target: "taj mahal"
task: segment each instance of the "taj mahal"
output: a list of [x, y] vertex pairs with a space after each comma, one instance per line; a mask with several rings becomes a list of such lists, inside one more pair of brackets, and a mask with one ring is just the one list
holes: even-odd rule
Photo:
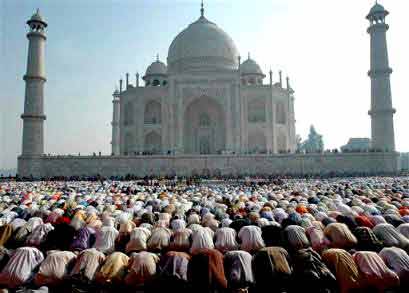
[[131, 174], [139, 176], [150, 175], [233, 174], [280, 174], [365, 173], [394, 173], [399, 169], [398, 155], [395, 151], [392, 102], [389, 76], [392, 72], [389, 66], [386, 39], [386, 33], [389, 27], [385, 21], [388, 11], [377, 2], [366, 16], [370, 24], [368, 31], [370, 35], [371, 68], [368, 74], [371, 79], [371, 108], [369, 112], [372, 129], [371, 146], [378, 151], [369, 153], [305, 154], [296, 153], [296, 122], [294, 108], [294, 91], [287, 76], [284, 81], [280, 70], [277, 81], [273, 81], [273, 72], [264, 73], [258, 64], [250, 55], [244, 61], [231, 37], [207, 17], [202, 3], [199, 17], [176, 36], [169, 47], [166, 63], [157, 58], [147, 69], [143, 76], [136, 75], [134, 84], [130, 82], [129, 74], [119, 82], [119, 87], [113, 94], [112, 139], [112, 153], [107, 156], [48, 156], [44, 154], [44, 133], [43, 128], [46, 118], [44, 111], [45, 49], [47, 23], [38, 11], [27, 21], [30, 30], [27, 35], [29, 42], [27, 72], [25, 76], [26, 90], [23, 118], [23, 131], [22, 154], [18, 159], [18, 173], [22, 176], [46, 177], [55, 176], [96, 175], [113, 176]]
[[294, 97], [287, 78], [287, 88], [283, 87], [282, 78], [280, 72], [280, 82], [273, 84], [271, 71], [269, 82], [265, 83], [265, 75], [255, 61], [249, 57], [242, 63], [235, 43], [228, 34], [205, 17], [203, 5], [200, 18], [191, 24], [175, 37], [169, 48], [166, 65], [158, 59], [149, 66], [143, 78], [144, 86], [139, 85], [138, 76], [135, 86], [130, 85], [128, 75], [124, 89], [114, 93], [114, 111], [112, 137], [112, 154], [117, 155], [136, 154], [140, 153], [157, 154], [175, 153], [179, 154], [272, 153], [295, 152], [295, 132]]

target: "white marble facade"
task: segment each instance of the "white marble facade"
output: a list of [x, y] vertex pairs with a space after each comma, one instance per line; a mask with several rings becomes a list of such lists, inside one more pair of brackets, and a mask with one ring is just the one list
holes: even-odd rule
[[131, 85], [127, 80], [123, 89], [114, 93], [114, 104], [112, 150], [113, 155], [158, 154], [253, 154], [294, 152], [296, 147], [295, 136], [294, 93], [289, 84], [288, 78], [284, 88], [281, 73], [277, 83], [273, 83], [271, 71], [269, 81], [265, 82], [265, 75], [258, 64], [250, 57], [241, 63], [238, 51], [232, 39], [215, 24], [206, 19], [202, 10], [202, 16], [189, 26], [176, 37], [170, 46], [166, 65], [158, 59], [149, 66], [143, 78], [144, 86], [139, 85], [138, 76], [135, 84]]

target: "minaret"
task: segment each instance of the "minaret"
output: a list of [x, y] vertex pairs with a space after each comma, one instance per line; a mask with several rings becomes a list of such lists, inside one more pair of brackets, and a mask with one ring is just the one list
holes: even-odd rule
[[120, 94], [118, 90], [116, 89], [113, 94], [113, 119], [111, 124], [112, 126], [112, 142], [111, 140], [112, 148], [112, 152], [111, 150], [112, 155], [119, 155], [120, 153]]
[[388, 54], [386, 37], [386, 33], [389, 27], [385, 22], [385, 18], [390, 13], [381, 5], [377, 3], [372, 8], [367, 17], [370, 23], [370, 25], [367, 31], [370, 35], [370, 58], [371, 68], [368, 74], [371, 79], [371, 107], [369, 114], [371, 117], [372, 147], [374, 150], [387, 151], [395, 151], [395, 145], [393, 115], [396, 111], [392, 106], [390, 79], [390, 75], [393, 71], [389, 66]]
[[46, 118], [44, 114], [44, 83], [46, 82], [45, 71], [45, 43], [46, 39], [45, 30], [47, 24], [41, 16], [38, 10], [27, 22], [29, 29], [27, 36], [29, 42], [27, 68], [26, 74], [23, 78], [26, 84], [25, 91], [24, 113], [20, 116], [23, 120], [22, 155], [23, 156], [36, 156], [43, 155], [44, 151], [44, 134], [43, 125]]

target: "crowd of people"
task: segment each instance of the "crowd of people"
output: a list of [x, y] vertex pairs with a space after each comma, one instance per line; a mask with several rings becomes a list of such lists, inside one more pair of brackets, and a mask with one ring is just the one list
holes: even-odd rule
[[358, 178], [308, 179], [290, 179], [254, 182], [248, 181], [238, 184], [220, 183], [175, 182], [155, 180], [148, 183], [144, 181], [76, 181], [0, 182], [0, 287], [6, 292], [112, 292], [120, 290], [126, 292], [272, 292], [409, 292], [409, 177], [363, 177]]

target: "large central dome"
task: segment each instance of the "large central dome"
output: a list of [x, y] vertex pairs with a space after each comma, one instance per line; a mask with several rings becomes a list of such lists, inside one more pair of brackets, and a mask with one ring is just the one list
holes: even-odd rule
[[238, 67], [238, 51], [232, 39], [221, 29], [215, 24], [209, 21], [202, 15], [197, 21], [191, 24], [176, 37], [171, 44], [169, 49], [167, 62], [169, 72], [177, 73], [194, 72], [227, 71], [236, 70]]

